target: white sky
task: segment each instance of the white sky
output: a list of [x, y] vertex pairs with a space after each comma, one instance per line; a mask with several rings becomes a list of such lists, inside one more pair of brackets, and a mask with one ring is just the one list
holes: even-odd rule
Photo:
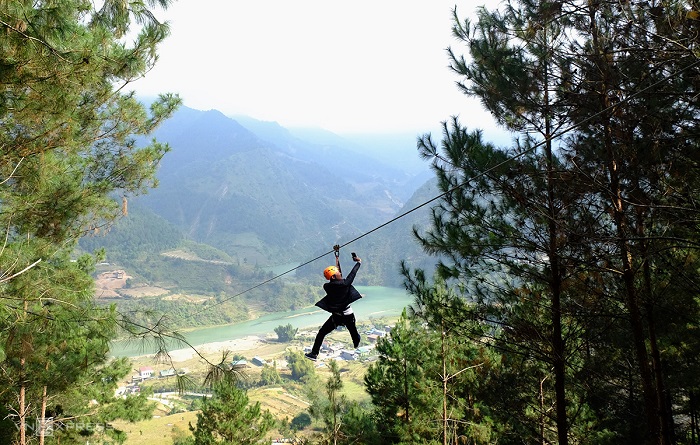
[[466, 55], [466, 50], [452, 35], [452, 8], [457, 4], [459, 16], [473, 15], [477, 6], [485, 3], [495, 5], [495, 0], [295, 0], [177, 0], [167, 11], [158, 13], [156, 17], [170, 21], [172, 33], [159, 49], [160, 59], [153, 70], [131, 86], [141, 95], [152, 95], [161, 92], [180, 93], [186, 106], [202, 110], [217, 109], [228, 115], [246, 115], [260, 120], [275, 121], [286, 127], [320, 127], [340, 134], [409, 132], [422, 133], [439, 128], [440, 123], [456, 114], [468, 128], [493, 128], [492, 121], [477, 100], [461, 95], [454, 83], [459, 79], [448, 67], [446, 48], [451, 45], [458, 53]]

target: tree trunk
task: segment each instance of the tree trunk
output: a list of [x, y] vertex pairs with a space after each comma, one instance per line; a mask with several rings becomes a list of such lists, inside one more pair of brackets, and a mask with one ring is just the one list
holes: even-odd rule
[[[639, 199], [645, 205], [637, 205], [636, 216], [636, 231], [641, 247], [641, 255], [643, 259], [642, 270], [644, 282], [644, 292], [646, 296], [644, 307], [645, 308], [653, 375], [656, 387], [657, 409], [660, 426], [660, 439], [664, 445], [672, 445], [673, 441], [673, 418], [671, 404], [667, 402], [662, 362], [658, 345], [654, 311], [654, 297], [650, 259], [652, 255], [649, 248], [648, 237], [646, 233], [645, 215], [648, 200], [644, 197]], [[637, 184], [637, 190], [643, 190], [642, 184]]]
[[442, 372], [443, 396], [442, 403], [443, 437], [443, 445], [447, 445], [448, 441], [448, 429], [447, 406], [447, 386], [448, 378], [447, 371], [446, 362], [445, 333], [445, 329], [443, 324], [441, 334], [441, 345], [442, 367]]
[[666, 402], [666, 394], [663, 376], [663, 371], [660, 354], [657, 341], [656, 330], [654, 321], [653, 310], [650, 303], [647, 312], [647, 317], [650, 341], [651, 355], [653, 363], [653, 370], [656, 384], [657, 402], [659, 409], [659, 419], [660, 421], [662, 444], [669, 445], [673, 443], [673, 419], [670, 410], [671, 404]]
[[691, 427], [691, 445], [697, 445], [696, 438], [696, 433], [698, 429], [698, 417], [696, 412], [695, 401], [695, 395], [694, 391], [690, 391], [689, 396], [689, 404]]
[[409, 414], [410, 406], [409, 390], [408, 371], [408, 361], [404, 356], [403, 366], [404, 376], [403, 380], [404, 386], [404, 421], [408, 428], [409, 433], [411, 429], [410, 418], [410, 412]]
[[[26, 404], [26, 389], [23, 380], [20, 384], [19, 395], [19, 412], [18, 410], [19, 418], [19, 432], [20, 436], [19, 441], [19, 445], [26, 445]], [[25, 363], [24, 358], [23, 357], [20, 363], [23, 368]]]
[[597, 64], [601, 75], [599, 93], [601, 116], [601, 128], [603, 132], [603, 142], [605, 150], [609, 184], [605, 193], [609, 195], [622, 268], [622, 274], [625, 291], [625, 303], [629, 316], [635, 352], [641, 380], [649, 443], [662, 445], [656, 390], [653, 381], [646, 344], [646, 340], [635, 280], [633, 265], [634, 256], [629, 243], [629, 226], [625, 211], [625, 199], [620, 180], [620, 162], [616, 155], [613, 141], [611, 117], [612, 104], [610, 100], [610, 92], [611, 76], [609, 63], [606, 57], [606, 50], [599, 44], [596, 18], [597, 8], [591, 7], [590, 14], [592, 32], [593, 52], [598, 58]]
[[633, 265], [633, 255], [627, 239], [627, 226], [624, 214], [624, 203], [616, 174], [616, 163], [611, 161], [611, 177], [616, 178], [611, 180], [611, 188], [615, 195], [613, 202], [614, 214], [623, 269], [623, 276], [625, 288], [625, 302], [629, 314], [635, 351], [642, 384], [644, 404], [647, 418], [650, 443], [663, 444], [659, 416], [657, 391], [654, 385], [652, 375], [646, 343], [647, 338], [644, 334], [644, 328], [634, 276]]
[[[44, 386], [42, 395], [41, 418], [40, 430], [39, 443], [40, 445], [44, 445], [45, 440], [46, 424], [46, 417], [47, 395], [47, 386]], [[48, 369], [48, 364], [47, 367]]]
[[[663, 444], [659, 415], [657, 391], [654, 385], [652, 375], [646, 343], [647, 338], [644, 334], [644, 328], [634, 276], [633, 265], [633, 254], [628, 244], [626, 219], [624, 215], [624, 201], [617, 176], [616, 163], [612, 158], [610, 163], [611, 189], [614, 194], [613, 204], [614, 220], [616, 225], [621, 257], [625, 290], [625, 302], [629, 315], [636, 357], [638, 364], [642, 387], [644, 404], [649, 436], [649, 442], [655, 444]], [[613, 150], [609, 148], [610, 154]]]
[[[547, 247], [551, 272], [549, 283], [551, 295], [551, 316], [552, 328], [551, 337], [554, 373], [555, 377], [556, 417], [558, 445], [568, 445], [568, 424], [566, 408], [565, 375], [566, 361], [565, 344], [562, 331], [562, 317], [561, 298], [562, 286], [558, 240], [558, 212], [555, 206], [555, 195], [554, 184], [555, 180], [554, 167], [551, 139], [551, 121], [548, 108], [549, 101], [548, 88], [545, 88], [545, 97], [544, 101], [547, 106], [545, 114], [545, 126], [547, 170], [547, 201], [549, 245]], [[549, 81], [547, 78], [544, 84], [548, 85]]]
[[[19, 445], [26, 445], [27, 441], [26, 432], [27, 428], [26, 417], [27, 413], [26, 398], [26, 381], [25, 368], [26, 364], [25, 349], [25, 341], [23, 338], [20, 342], [20, 371], [19, 375], [20, 379], [19, 385], [19, 408], [18, 412], [20, 425], [19, 430], [20, 437], [19, 440]], [[26, 320], [26, 316], [28, 309], [28, 301], [24, 300], [24, 317]]]
[[540, 382], [540, 423], [539, 427], [540, 441], [541, 445], [546, 445], [547, 441], [545, 440], [546, 420], [546, 413], [544, 391], [544, 383], [548, 376], [545, 376]]

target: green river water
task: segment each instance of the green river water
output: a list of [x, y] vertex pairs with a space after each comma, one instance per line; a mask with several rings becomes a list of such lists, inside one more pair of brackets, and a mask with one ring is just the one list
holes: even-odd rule
[[[197, 346], [207, 343], [232, 340], [252, 335], [263, 335], [272, 334], [277, 326], [290, 324], [299, 329], [310, 328], [318, 329], [330, 315], [314, 306], [300, 310], [267, 314], [256, 319], [228, 325], [196, 329], [182, 332], [188, 342], [193, 346]], [[413, 299], [402, 289], [374, 286], [356, 286], [364, 298], [352, 304], [358, 324], [373, 318], [398, 317], [406, 306], [412, 304]], [[113, 343], [111, 350], [112, 355], [118, 357], [124, 356], [129, 357], [154, 353], [152, 345], [146, 345], [131, 341], [118, 341]], [[171, 345], [172, 348], [181, 349], [183, 345]]]

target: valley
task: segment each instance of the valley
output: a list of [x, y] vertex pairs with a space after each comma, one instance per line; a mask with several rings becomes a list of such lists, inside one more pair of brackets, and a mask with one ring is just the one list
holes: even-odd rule
[[[248, 398], [273, 414], [278, 422], [268, 438], [311, 437], [321, 427], [317, 420], [297, 431], [289, 427], [298, 416], [306, 416], [329, 375], [329, 360], [338, 361], [347, 399], [364, 405], [370, 401], [362, 380], [368, 367], [377, 357], [373, 350], [377, 340], [413, 301], [402, 286], [401, 261], [417, 267], [430, 261], [413, 239], [412, 229], [429, 224], [429, 209], [422, 209], [367, 238], [360, 236], [427, 199], [436, 189], [418, 173], [389, 166], [334, 136], [308, 143], [275, 124], [242, 119], [243, 125], [213, 110], [204, 112], [183, 107], [154, 134], [172, 147], [158, 169], [159, 186], [146, 195], [129, 198], [129, 212], [104, 233], [80, 240], [83, 252], [104, 252], [104, 259], [97, 264], [94, 273], [97, 302], [105, 306], [114, 304], [128, 326], [163, 328], [165, 343], [159, 345], [153, 336], [140, 339], [124, 331], [110, 346], [112, 358], [128, 357], [133, 371], [119, 384], [121, 393], [148, 392], [155, 405], [152, 418], [138, 423], [114, 422], [114, 427], [125, 432], [129, 444], [170, 444], [189, 435], [189, 423], [195, 424], [202, 394], [208, 390], [203, 381], [212, 364], [224, 361], [228, 367], [235, 365]], [[346, 330], [337, 330], [329, 335], [320, 360], [313, 365], [313, 376], [305, 379], [294, 378], [287, 359], [308, 349], [328, 314], [313, 306], [323, 295], [321, 269], [333, 262], [332, 245], [357, 237], [352, 246], [341, 251], [341, 263], [349, 268], [351, 250], [360, 253], [364, 263], [354, 283], [364, 298], [353, 304], [363, 340], [358, 350], [351, 348]], [[299, 331], [291, 343], [278, 342], [274, 328], [287, 325]], [[280, 377], [274, 382], [264, 382], [263, 371], [271, 366]], [[188, 382], [189, 389], [181, 394], [176, 379]]]
[[[434, 182], [419, 183], [422, 173], [385, 164], [342, 137], [302, 132], [311, 142], [276, 124], [241, 118], [241, 123], [214, 110], [201, 111], [183, 107], [153, 135], [171, 146], [157, 170], [159, 186], [145, 195], [128, 198], [128, 212], [108, 229], [80, 239], [81, 252], [104, 252], [104, 259], [95, 267], [96, 297], [104, 306], [113, 303], [141, 326], [166, 321], [170, 329], [182, 330], [238, 323], [272, 313], [310, 308], [320, 297], [321, 269], [335, 260], [329, 252], [333, 245], [355, 238], [352, 247], [365, 261], [356, 285], [402, 288], [401, 262], [414, 267], [431, 267], [431, 260], [414, 239], [411, 230], [430, 224], [428, 207], [394, 221], [390, 228], [363, 235], [435, 195]], [[341, 263], [350, 264], [350, 246], [341, 253]], [[415, 147], [406, 146], [406, 157], [415, 156]], [[205, 309], [210, 306], [218, 307], [215, 312]]]
[[[336, 360], [339, 364], [343, 381], [343, 393], [348, 400], [366, 405], [370, 400], [364, 389], [364, 375], [368, 366], [377, 358], [373, 351], [377, 336], [368, 333], [384, 331], [384, 327], [394, 322], [396, 316], [364, 319], [357, 324], [363, 337], [360, 349], [364, 352], [353, 359], [343, 358], [342, 351], [347, 351], [349, 336], [346, 330], [336, 330], [327, 337], [325, 342], [333, 352], [325, 351], [314, 365], [313, 379], [299, 381], [294, 379], [287, 362], [289, 352], [302, 351], [312, 343], [316, 332], [314, 328], [300, 329], [294, 340], [287, 343], [278, 342], [275, 334], [249, 335], [232, 339], [202, 344], [194, 348], [171, 350], [167, 357], [156, 360], [155, 356], [150, 354], [131, 357], [134, 374], [121, 383], [120, 391], [134, 390], [154, 392], [148, 399], [155, 403], [152, 419], [134, 423], [119, 421], [112, 425], [127, 434], [129, 444], [171, 445], [177, 438], [189, 435], [189, 423], [196, 424], [197, 400], [206, 397], [207, 390], [200, 387], [211, 363], [218, 363], [225, 357], [228, 364], [236, 364], [240, 380], [251, 402], [260, 403], [261, 409], [269, 411], [279, 423], [268, 435], [271, 440], [310, 437], [318, 431], [319, 425], [315, 422], [297, 432], [289, 428], [289, 423], [296, 417], [306, 414], [313, 403], [313, 393], [320, 390], [329, 375], [328, 366], [330, 360]], [[177, 391], [176, 376], [161, 377], [171, 368], [196, 385], [182, 394]], [[273, 384], [266, 384], [261, 377], [265, 366], [271, 366], [279, 372], [280, 380]], [[140, 370], [152, 370], [154, 376], [134, 384]]]

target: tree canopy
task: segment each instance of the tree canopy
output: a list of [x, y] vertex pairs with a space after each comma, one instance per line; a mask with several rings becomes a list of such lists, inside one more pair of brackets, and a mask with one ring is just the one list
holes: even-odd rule
[[[128, 199], [156, 185], [155, 171], [168, 146], [145, 138], [179, 106], [180, 98], [167, 93], [154, 100], [148, 109], [128, 89], [129, 83], [144, 75], [157, 61], [157, 46], [169, 33], [168, 25], [157, 20], [151, 9], [168, 7], [170, 1], [125, 2], [118, 0], [106, 0], [98, 9], [94, 3], [80, 0], [36, 2], [23, 1], [0, 1], [0, 165], [0, 223], [3, 241], [0, 255], [0, 348], [3, 352], [0, 398], [18, 427], [1, 441], [27, 442], [27, 418], [45, 419], [52, 412], [55, 420], [74, 415], [86, 421], [100, 418], [95, 410], [84, 410], [90, 399], [103, 400], [100, 406], [107, 409], [107, 399], [85, 390], [84, 382], [104, 375], [105, 392], [113, 396], [117, 374], [129, 371], [116, 363], [107, 364], [108, 343], [116, 334], [120, 318], [113, 308], [96, 307], [93, 296], [92, 268], [96, 257], [76, 257], [74, 247], [81, 236], [103, 232], [115, 219], [128, 212]], [[61, 399], [70, 393], [69, 403]]]
[[[445, 122], [439, 144], [429, 134], [419, 139], [419, 153], [430, 160], [443, 195], [433, 210], [432, 228], [415, 232], [425, 250], [439, 257], [434, 281], [421, 270], [404, 270], [407, 288], [416, 296], [416, 316], [435, 332], [452, 333], [477, 347], [485, 346], [501, 356], [498, 367], [486, 369], [481, 390], [475, 396], [496, 427], [489, 429], [499, 443], [692, 443], [698, 435], [697, 423], [683, 421], [696, 418], [697, 366], [698, 275], [697, 250], [697, 161], [698, 133], [696, 25], [691, 4], [680, 2], [625, 3], [613, 2], [535, 2], [510, 0], [494, 11], [480, 7], [476, 21], [462, 20], [455, 10], [453, 32], [468, 55], [453, 46], [448, 53], [462, 92], [476, 98], [514, 138], [510, 146], [494, 147], [478, 129], [467, 129], [457, 117]], [[452, 288], [459, 299], [435, 300], [445, 286]], [[388, 383], [377, 377], [372, 386], [381, 389]], [[406, 410], [396, 405], [392, 412], [397, 416]]]

